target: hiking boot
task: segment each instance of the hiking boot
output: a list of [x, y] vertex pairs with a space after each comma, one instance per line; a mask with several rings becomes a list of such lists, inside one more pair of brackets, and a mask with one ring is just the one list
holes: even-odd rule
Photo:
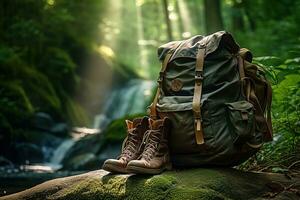
[[122, 151], [120, 155], [117, 159], [109, 159], [105, 161], [103, 167], [101, 168], [107, 171], [121, 173], [129, 173], [126, 169], [127, 163], [132, 160], [137, 159], [142, 152], [143, 149], [141, 147], [144, 134], [149, 128], [149, 124], [148, 117], [143, 117], [145, 118], [137, 118], [132, 121], [126, 120], [127, 130], [128, 135], [127, 136], [124, 141], [122, 147]]
[[172, 166], [171, 166], [169, 150], [168, 143], [168, 136], [171, 126], [171, 121], [167, 118], [156, 120], [149, 119], [150, 130], [147, 131], [143, 139], [145, 146], [143, 152], [140, 156], [139, 159], [130, 161], [127, 165], [127, 170], [132, 173], [153, 174], [158, 174], [166, 170], [171, 170]]

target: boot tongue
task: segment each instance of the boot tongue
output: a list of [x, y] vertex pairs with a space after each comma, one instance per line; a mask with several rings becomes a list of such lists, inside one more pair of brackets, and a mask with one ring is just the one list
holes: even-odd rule
[[160, 128], [163, 124], [164, 120], [163, 119], [155, 120], [149, 119], [150, 128], [153, 130], [156, 130]]
[[128, 131], [129, 130], [133, 128], [133, 122], [129, 120], [125, 120]]

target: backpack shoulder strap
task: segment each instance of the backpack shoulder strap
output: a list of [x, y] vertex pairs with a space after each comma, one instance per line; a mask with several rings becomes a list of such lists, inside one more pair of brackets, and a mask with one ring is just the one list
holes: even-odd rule
[[162, 63], [161, 64], [161, 69], [160, 71], [158, 81], [157, 79], [158, 85], [157, 90], [154, 98], [152, 103], [149, 107], [150, 110], [149, 111], [150, 118], [154, 119], [158, 119], [158, 116], [156, 108], [158, 101], [158, 99], [162, 89], [162, 82], [164, 78], [166, 69], [170, 59], [175, 51], [179, 46], [182, 43], [178, 42], [173, 48], [169, 50], [164, 59]]

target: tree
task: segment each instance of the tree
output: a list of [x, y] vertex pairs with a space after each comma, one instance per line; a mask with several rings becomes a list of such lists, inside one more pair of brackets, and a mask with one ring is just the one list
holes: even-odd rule
[[245, 30], [245, 25], [243, 17], [243, 7], [242, 3], [244, 2], [240, 1], [234, 0], [233, 3], [231, 11], [232, 25], [232, 30], [234, 31], [238, 30], [242, 31]]
[[167, 0], [163, 0], [163, 5], [165, 17], [166, 27], [167, 25], [167, 30], [168, 40], [171, 41], [173, 40], [172, 29], [171, 22], [169, 17], [168, 2]]
[[179, 17], [178, 18], [178, 25], [180, 38], [182, 38], [182, 33], [186, 32], [185, 31], [183, 24], [182, 16], [180, 7], [178, 1], [176, 1], [175, 4], [175, 9]]
[[223, 22], [221, 12], [221, 4], [220, 0], [204, 0], [205, 14], [205, 19], [206, 31], [208, 34], [211, 33], [218, 31], [223, 30]]

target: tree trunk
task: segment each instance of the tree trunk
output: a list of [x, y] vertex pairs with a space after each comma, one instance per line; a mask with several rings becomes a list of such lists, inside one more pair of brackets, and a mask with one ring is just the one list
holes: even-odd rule
[[206, 31], [208, 34], [218, 31], [223, 30], [223, 22], [221, 12], [221, 4], [220, 0], [204, 0], [205, 15], [205, 19]]
[[168, 1], [167, 0], [163, 0], [163, 5], [165, 17], [165, 21], [167, 26], [167, 32], [168, 40], [171, 41], [173, 40], [172, 30], [171, 23], [169, 16], [168, 3]]
[[245, 14], [248, 20], [249, 24], [250, 27], [249, 27], [251, 31], [255, 31], [256, 27], [256, 23], [254, 19], [253, 14], [252, 15], [250, 9], [252, 8], [251, 5], [252, 2], [248, 0], [243, 0], [242, 2], [245, 12]]
[[231, 11], [232, 25], [232, 30], [234, 31], [238, 30], [240, 31], [244, 31], [245, 29], [245, 25], [243, 17], [242, 3], [237, 2], [239, 1], [234, 1], [233, 4]]
[[176, 1], [175, 4], [175, 9], [178, 15], [178, 24], [180, 39], [182, 39], [182, 34], [186, 31], [183, 25], [182, 15], [180, 7], [178, 1]]

